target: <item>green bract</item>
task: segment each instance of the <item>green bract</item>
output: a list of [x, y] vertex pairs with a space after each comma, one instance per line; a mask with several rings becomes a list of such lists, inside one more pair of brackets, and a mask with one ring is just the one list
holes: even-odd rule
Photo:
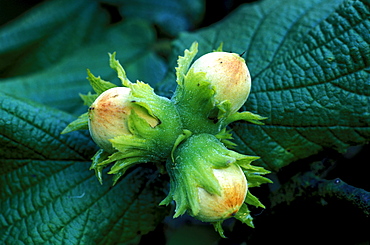
[[[252, 219], [250, 212], [245, 203], [249, 203], [258, 207], [264, 207], [250, 192], [246, 184], [253, 187], [265, 183], [270, 183], [270, 180], [259, 175], [270, 173], [262, 168], [251, 165], [252, 162], [260, 157], [242, 155], [225, 147], [216, 136], [209, 134], [200, 134], [198, 135], [193, 135], [175, 150], [173, 158], [167, 161], [167, 170], [171, 178], [170, 187], [170, 192], [166, 198], [160, 203], [167, 206], [173, 199], [176, 203], [176, 208], [174, 217], [178, 217], [186, 212], [202, 221], [212, 222], [217, 230], [222, 234], [221, 224], [223, 220], [234, 216], [235, 217], [248, 225], [253, 226]], [[250, 175], [254, 176], [249, 179]]]
[[175, 217], [188, 213], [201, 221], [213, 223], [217, 231], [223, 236], [222, 221], [232, 216], [253, 227], [252, 219], [247, 204], [264, 207], [250, 192], [250, 188], [271, 181], [259, 175], [270, 173], [261, 167], [252, 166], [251, 162], [259, 158], [255, 156], [245, 156], [227, 148], [235, 145], [231, 140], [231, 136], [226, 127], [232, 122], [241, 120], [257, 124], [264, 118], [250, 112], [237, 112], [248, 98], [251, 83], [249, 72], [244, 60], [238, 54], [222, 52], [221, 48], [214, 52], [207, 54], [192, 62], [197, 53], [198, 44], [195, 42], [183, 57], [179, 57], [176, 72], [178, 86], [171, 99], [156, 95], [154, 91], [149, 85], [139, 81], [132, 83], [127, 79], [125, 71], [115, 58], [115, 54], [110, 55], [110, 65], [117, 73], [124, 87], [118, 87], [114, 84], [93, 75], [88, 70], [88, 79], [96, 94], [80, 95], [89, 108], [88, 112], [82, 115], [69, 125], [62, 133], [66, 133], [80, 129], [89, 129], [92, 138], [100, 148], [92, 158], [92, 164], [90, 169], [94, 169], [98, 179], [102, 183], [102, 170], [109, 165], [113, 164], [108, 173], [113, 175], [114, 185], [128, 168], [136, 164], [149, 162], [156, 163], [161, 170], [165, 169], [170, 177], [170, 191], [167, 197], [159, 204], [168, 205], [173, 199], [176, 204]]
[[[95, 105], [101, 96], [117, 86], [94, 76], [88, 71], [88, 78], [96, 94], [89, 94], [81, 97], [89, 108], [89, 112], [84, 114], [78, 119], [70, 124], [63, 132], [64, 133], [79, 129], [84, 129], [90, 123], [90, 131], [94, 140], [97, 140], [98, 145], [105, 146], [94, 155], [91, 169], [95, 170], [99, 181], [102, 182], [101, 176], [103, 168], [114, 162], [109, 173], [114, 175], [114, 184], [123, 175], [128, 168], [137, 163], [154, 162], [165, 161], [167, 156], [169, 155], [178, 136], [182, 134], [182, 125], [176, 109], [173, 103], [167, 98], [156, 95], [153, 90], [149, 85], [142, 82], [131, 83], [127, 78], [124, 70], [113, 54], [110, 57], [110, 64], [112, 68], [116, 70], [119, 77], [124, 87], [120, 87], [121, 95], [115, 96], [113, 100], [121, 100], [114, 102], [110, 101], [108, 106], [97, 115]], [[102, 129], [97, 129], [91, 121], [101, 120], [100, 124]], [[127, 105], [133, 108], [129, 113], [125, 112]], [[147, 121], [149, 117], [153, 119], [151, 123]], [[112, 113], [119, 114], [113, 117]], [[121, 119], [121, 125], [118, 124]], [[116, 132], [115, 136], [112, 132]]]
[[[234, 94], [233, 87], [219, 81], [220, 77], [230, 81], [235, 77], [235, 70], [231, 70], [228, 77], [225, 70], [221, 71], [222, 74], [217, 74], [216, 70], [212, 69], [212, 74], [207, 74], [205, 71], [206, 64], [201, 60], [208, 60], [208, 55], [203, 56], [194, 62], [194, 66], [190, 67], [191, 63], [198, 51], [198, 45], [195, 41], [190, 49], [185, 51], [184, 57], [179, 57], [176, 72], [178, 86], [172, 99], [176, 105], [182, 118], [183, 126], [194, 133], [207, 133], [216, 134], [223, 130], [229, 123], [239, 120], [243, 120], [258, 124], [263, 124], [259, 121], [265, 118], [250, 112], [236, 112], [245, 101], [249, 93], [249, 88], [248, 81], [245, 81], [245, 89], [242, 90], [242, 96], [239, 98], [232, 97], [227, 99], [225, 90], [233, 91], [229, 94]], [[244, 74], [243, 80], [249, 80], [249, 75], [244, 60], [236, 54], [231, 54], [227, 56], [238, 56], [238, 70], [242, 70]], [[223, 52], [216, 52], [219, 53], [226, 54]]]

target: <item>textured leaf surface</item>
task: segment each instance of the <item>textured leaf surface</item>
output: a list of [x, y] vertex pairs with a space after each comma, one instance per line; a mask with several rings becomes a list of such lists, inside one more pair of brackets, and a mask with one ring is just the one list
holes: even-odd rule
[[18, 100], [4, 94], [0, 94], [0, 165], [0, 244], [15, 244], [21, 242], [25, 244], [60, 244], [64, 242], [71, 244], [115, 244], [128, 241], [153, 229], [163, 217], [163, 207], [159, 208], [158, 204], [165, 195], [162, 191], [163, 183], [153, 171], [147, 168], [138, 168], [132, 171], [113, 187], [106, 174], [105, 185], [100, 185], [93, 172], [88, 170], [91, 163], [90, 158], [97, 149], [85, 131], [72, 133], [65, 135], [60, 135], [61, 130], [74, 118], [65, 113], [29, 102]]
[[[113, 188], [110, 176], [104, 173], [104, 185], [99, 185], [93, 171], [89, 171], [91, 159], [97, 149], [85, 131], [59, 135], [65, 126], [76, 118], [66, 113], [12, 97], [25, 98], [76, 114], [87, 111], [77, 94], [91, 91], [86, 76], [86, 68], [103, 79], [119, 83], [115, 73], [109, 66], [108, 52], [116, 52], [131, 81], [138, 79], [154, 85], [163, 78], [167, 66], [154, 51], [161, 43], [155, 43], [156, 35], [151, 23], [164, 32], [178, 33], [194, 24], [199, 16], [193, 5], [172, 12], [171, 4], [186, 4], [191, 1], [163, 1], [168, 8], [162, 11], [152, 11], [147, 15], [147, 9], [136, 7], [122, 9], [123, 20], [113, 25], [109, 23], [108, 13], [99, 1], [79, 0], [53, 0], [44, 2], [32, 10], [0, 28], [0, 244], [122, 244], [154, 229], [163, 216], [163, 210], [157, 205], [165, 196], [161, 189], [166, 183], [148, 168], [133, 169]], [[193, 33], [183, 33], [174, 44], [173, 58], [166, 79], [157, 87], [162, 94], [169, 95], [174, 91], [176, 58], [195, 41], [199, 42], [199, 55], [216, 49], [223, 42], [225, 51], [244, 52], [253, 78], [252, 93], [245, 106], [248, 111], [269, 117], [264, 126], [239, 123], [233, 125], [236, 140], [242, 153], [261, 156], [260, 163], [277, 169], [301, 158], [312, 155], [326, 147], [342, 150], [349, 146], [369, 142], [369, 86], [369, 1], [321, 0], [261, 0], [253, 4], [245, 5], [217, 24]], [[138, 17], [140, 13], [149, 23], [129, 20], [130, 16]], [[133, 7], [136, 1], [148, 4], [149, 0], [124, 1]]]
[[[329, 148], [344, 151], [348, 146], [367, 143], [370, 138], [370, 45], [370, 0], [357, 1], [317, 0], [312, 1], [296, 0], [286, 0], [282, 1], [267, 0], [242, 6], [227, 18], [214, 25], [194, 33], [183, 34], [175, 43], [173, 61], [194, 41], [199, 41], [199, 54], [210, 52], [224, 42], [223, 50], [241, 53], [245, 51], [246, 59], [252, 78], [252, 92], [243, 109], [268, 117], [264, 126], [241, 123], [233, 125], [235, 141], [239, 146], [238, 150], [244, 153], [261, 156], [260, 164], [268, 166], [273, 169], [278, 169], [294, 161], [317, 153], [325, 148]], [[174, 73], [172, 70], [158, 89], [168, 95], [175, 85]]]

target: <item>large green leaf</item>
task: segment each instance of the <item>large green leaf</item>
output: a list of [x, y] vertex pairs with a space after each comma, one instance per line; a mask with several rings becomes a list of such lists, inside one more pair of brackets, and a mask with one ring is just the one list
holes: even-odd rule
[[[244, 123], [233, 124], [235, 142], [239, 145], [238, 150], [247, 154], [261, 156], [260, 164], [268, 166], [273, 169], [278, 169], [296, 160], [310, 156], [326, 148], [344, 151], [348, 146], [367, 143], [370, 138], [370, 8], [370, 0], [355, 1], [321, 0], [287, 0], [281, 1], [266, 0], [251, 4], [245, 4], [228, 17], [216, 24], [193, 33], [184, 33], [174, 44], [173, 66], [177, 56], [182, 54], [184, 49], [189, 47], [193, 41], [198, 41], [200, 54], [212, 51], [224, 41], [224, 51], [245, 52], [246, 60], [252, 76], [252, 88], [251, 95], [243, 108], [268, 118], [263, 126]], [[168, 95], [175, 85], [174, 69], [158, 87], [162, 94]]]
[[149, 168], [138, 168], [129, 173], [118, 183], [112, 188], [112, 182], [105, 173], [105, 185], [100, 185], [95, 176], [94, 172], [88, 170], [91, 163], [90, 158], [97, 149], [86, 132], [75, 132], [65, 135], [59, 134], [73, 118], [68, 114], [27, 101], [19, 100], [1, 93], [0, 100], [0, 244], [62, 244], [66, 242], [70, 244], [116, 244], [131, 240], [154, 229], [158, 222], [163, 219], [165, 208], [157, 206], [165, 195], [162, 190], [165, 183]]
[[[140, 80], [154, 84], [162, 79], [167, 67], [162, 58], [154, 52], [152, 47], [156, 37], [153, 27], [146, 22], [127, 20], [116, 25], [108, 26], [107, 16], [103, 9], [94, 1], [77, 0], [79, 1], [49, 1], [6, 26], [0, 30], [0, 49], [0, 73], [7, 78], [0, 79], [1, 90], [19, 97], [28, 98], [41, 103], [76, 114], [83, 112], [84, 108], [79, 97], [79, 93], [86, 93], [91, 89], [86, 77], [86, 68], [90, 69], [94, 74], [98, 74], [108, 80], [113, 80], [115, 73], [109, 66], [108, 52], [117, 52], [117, 57], [124, 66], [131, 81]], [[61, 9], [64, 14], [53, 14]], [[19, 38], [26, 34], [27, 38]]]
[[[104, 185], [100, 185], [93, 172], [88, 170], [91, 164], [90, 158], [97, 150], [87, 133], [83, 131], [60, 135], [65, 126], [76, 118], [64, 112], [29, 101], [15, 98], [25, 98], [76, 114], [85, 110], [78, 95], [90, 90], [86, 75], [86, 68], [104, 79], [119, 83], [109, 66], [107, 53], [117, 51], [117, 57], [124, 66], [130, 80], [138, 79], [155, 85], [163, 76], [168, 67], [153, 50], [158, 45], [153, 27], [146, 22], [126, 19], [135, 14], [135, 8], [122, 9], [123, 20], [111, 26], [107, 13], [98, 1], [80, 0], [52, 0], [43, 3], [0, 29], [0, 165], [0, 243], [9, 244], [122, 244], [153, 230], [165, 213], [157, 204], [166, 196], [162, 191], [166, 183], [147, 165], [131, 170], [112, 188], [110, 175], [104, 174]], [[369, 44], [369, 1], [321, 0], [261, 0], [253, 4], [244, 5], [219, 23], [194, 33], [184, 33], [175, 41], [170, 72], [157, 88], [162, 94], [170, 95], [176, 85], [175, 74], [176, 58], [195, 41], [199, 42], [200, 55], [215, 49], [224, 41], [224, 50], [241, 53], [246, 51], [246, 57], [253, 79], [252, 93], [244, 109], [269, 117], [264, 126], [237, 123], [233, 125], [235, 139], [242, 153], [262, 156], [260, 163], [277, 169], [299, 159], [313, 154], [327, 147], [342, 150], [348, 146], [368, 142], [370, 137]], [[164, 28], [157, 18], [172, 14], [168, 9], [145, 18]], [[194, 24], [199, 16], [189, 17], [187, 9], [181, 8], [189, 23]], [[171, 23], [169, 31], [176, 31], [176, 23]], [[135, 1], [126, 1], [133, 5]]]
[[107, 14], [101, 11], [97, 1], [78, 0], [74, 1], [68, 0], [57, 0], [55, 1], [49, 1], [28, 12], [19, 18], [2, 27], [0, 31], [0, 73], [3, 77], [8, 76], [19, 75], [37, 71], [53, 65], [62, 58], [68, 56], [83, 45], [87, 45], [100, 39], [101, 30], [109, 21]]

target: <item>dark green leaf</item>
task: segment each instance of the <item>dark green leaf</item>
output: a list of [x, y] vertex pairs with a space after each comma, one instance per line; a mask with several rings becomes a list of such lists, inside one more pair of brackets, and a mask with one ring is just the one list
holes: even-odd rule
[[113, 188], [112, 181], [104, 173], [104, 185], [100, 185], [93, 171], [89, 171], [90, 160], [97, 148], [90, 140], [86, 131], [73, 132], [63, 135], [59, 134], [73, 118], [68, 114], [27, 101], [18, 100], [5, 94], [0, 94], [0, 167], [0, 244], [61, 244], [65, 242], [72, 244], [114, 244], [126, 242], [152, 230], [163, 217], [164, 207], [158, 207], [158, 203], [163, 199], [162, 189], [166, 182], [161, 180], [156, 173], [149, 168], [137, 168], [123, 177]]
[[21, 75], [35, 72], [53, 65], [57, 62], [73, 53], [83, 45], [87, 45], [100, 39], [100, 35], [103, 26], [108, 24], [108, 16], [100, 8], [96, 1], [80, 0], [57, 0], [53, 1], [48, 1], [29, 11], [21, 17], [6, 25], [0, 29], [0, 75], [5, 76]]
[[[83, 113], [86, 109], [82, 104], [78, 93], [86, 94], [91, 89], [87, 77], [86, 69], [90, 69], [93, 74], [97, 74], [105, 80], [109, 80], [115, 83], [120, 84], [113, 69], [109, 67], [109, 53], [117, 52], [117, 58], [124, 66], [128, 76], [133, 81], [140, 80], [153, 84], [161, 80], [167, 68], [162, 58], [153, 51], [152, 46], [155, 40], [154, 29], [148, 23], [137, 20], [133, 21], [127, 20], [116, 25], [107, 26], [105, 11], [94, 1], [77, 0], [79, 1], [55, 1], [46, 2], [16, 21], [0, 29], [0, 76], [6, 77], [0, 80], [2, 91], [10, 93], [18, 97], [24, 97], [75, 114]], [[69, 12], [64, 15], [59, 15], [60, 10]], [[24, 40], [18, 36], [27, 36]], [[39, 45], [31, 45], [34, 41]]]
[[181, 32], [193, 29], [202, 19], [205, 8], [205, 0], [164, 0], [160, 1], [154, 0], [137, 0], [133, 1], [117, 0], [107, 0], [103, 1], [119, 6], [120, 12], [124, 17], [135, 18], [142, 18], [150, 21], [159, 26], [162, 31], [170, 35], [175, 36]]
[[[252, 76], [252, 90], [244, 109], [268, 118], [263, 126], [244, 123], [233, 124], [235, 142], [239, 145], [238, 150], [245, 154], [261, 156], [260, 164], [266, 165], [273, 169], [278, 169], [294, 161], [317, 153], [327, 147], [343, 152], [348, 146], [367, 143], [370, 138], [370, 30], [370, 1], [366, 0], [359, 1], [317, 0], [310, 1], [298, 0], [286, 0], [282, 1], [266, 0], [251, 4], [243, 5], [227, 18], [212, 26], [196, 32], [182, 35], [175, 43], [173, 60], [195, 41], [199, 42], [200, 54], [210, 52], [224, 42], [223, 50], [241, 53], [245, 51], [247, 63]], [[163, 94], [168, 95], [175, 85], [174, 71], [170, 71], [158, 89]]]

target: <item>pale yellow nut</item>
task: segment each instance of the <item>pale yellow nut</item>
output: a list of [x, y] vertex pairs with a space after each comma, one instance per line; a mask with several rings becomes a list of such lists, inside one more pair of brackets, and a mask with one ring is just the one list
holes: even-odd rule
[[103, 149], [109, 152], [113, 152], [114, 148], [109, 140], [117, 136], [130, 134], [128, 127], [128, 117], [133, 109], [141, 117], [146, 120], [151, 127], [155, 127], [158, 123], [157, 119], [154, 118], [148, 114], [146, 110], [130, 101], [129, 96], [132, 89], [125, 87], [117, 87], [107, 90], [99, 95], [89, 109], [89, 118], [88, 123], [91, 136], [96, 144]]
[[198, 187], [199, 202], [200, 206], [200, 211], [195, 217], [203, 221], [208, 222], [215, 222], [224, 220], [231, 217], [237, 213], [244, 202], [248, 189], [246, 177], [240, 167], [235, 164], [233, 164], [228, 167], [221, 169], [213, 169], [214, 176], [217, 178], [221, 187], [221, 195], [211, 194], [204, 189], [200, 187]]
[[232, 105], [231, 111], [235, 112], [240, 109], [247, 99], [249, 95], [251, 86], [251, 81], [250, 74], [244, 59], [235, 53], [221, 52], [212, 52], [204, 55], [195, 61], [191, 67], [196, 72], [205, 72], [207, 80], [214, 86], [216, 92], [215, 95], [215, 99], [219, 102], [226, 100], [230, 101]]

